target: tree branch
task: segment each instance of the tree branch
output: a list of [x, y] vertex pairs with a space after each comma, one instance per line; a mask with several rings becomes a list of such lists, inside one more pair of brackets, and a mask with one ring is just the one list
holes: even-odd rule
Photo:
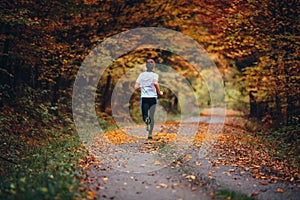
[[1, 156], [0, 157], [0, 158], [10, 163], [17, 165], [17, 163], [13, 161], [8, 159]]
[[10, 76], [11, 77], [15, 77], [13, 75], [9, 73], [6, 69], [0, 68], [0, 72], [1, 71]]

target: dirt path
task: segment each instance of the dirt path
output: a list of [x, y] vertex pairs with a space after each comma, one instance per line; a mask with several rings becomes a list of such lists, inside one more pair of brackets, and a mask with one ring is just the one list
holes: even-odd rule
[[[272, 183], [267, 180], [263, 179], [258, 179], [254, 178], [252, 173], [248, 171], [242, 169], [238, 167], [232, 167], [232, 165], [212, 165], [212, 163], [217, 163], [214, 161], [218, 161], [219, 157], [211, 157], [199, 160], [192, 159], [187, 162], [185, 162], [184, 167], [191, 173], [195, 174], [201, 181], [209, 183], [211, 185], [213, 185], [215, 190], [228, 189], [245, 195], [260, 200], [300, 200], [300, 185], [295, 183], [291, 183], [286, 181], [279, 181]], [[194, 164], [197, 163], [198, 165]]]
[[115, 131], [112, 138], [118, 138], [115, 140], [109, 139], [109, 135], [99, 135], [89, 149], [91, 154], [101, 161], [99, 165], [91, 165], [89, 169], [89, 180], [87, 184], [93, 191], [97, 193], [100, 199], [120, 199], [124, 200], [145, 199], [160, 199], [165, 200], [184, 199], [188, 200], [193, 199], [212, 199], [215, 192], [221, 189], [230, 189], [254, 198], [261, 200], [278, 200], [282, 199], [299, 200], [300, 192], [300, 187], [299, 183], [292, 183], [284, 181], [269, 182], [266, 180], [254, 178], [252, 173], [237, 166], [217, 164], [220, 157], [215, 156], [215, 147], [210, 149], [203, 154], [203, 147], [206, 143], [202, 143], [201, 147], [193, 144], [195, 134], [188, 135], [189, 132], [193, 133], [195, 122], [201, 122], [201, 131], [208, 126], [207, 122], [218, 124], [223, 120], [217, 117], [213, 119], [209, 117], [192, 118], [185, 121], [185, 129], [181, 133], [174, 136], [174, 131], [179, 129], [173, 124], [157, 124], [153, 132], [162, 134], [154, 135], [154, 141], [149, 143], [146, 139], [146, 132], [144, 126], [137, 126], [125, 129], [121, 133]]
[[181, 164], [175, 160], [180, 156], [177, 151], [173, 151], [172, 145], [166, 145], [159, 141], [152, 141], [145, 140], [145, 135], [140, 135], [145, 133], [144, 127], [136, 127], [126, 131], [127, 132], [134, 133], [136, 141], [118, 145], [110, 145], [105, 137], [98, 138], [97, 142], [90, 148], [91, 152], [101, 161], [101, 165], [92, 165], [89, 170], [89, 177], [88, 186], [98, 193], [101, 199], [113, 199], [132, 200], [136, 199], [175, 200], [187, 200], [212, 199], [211, 195], [212, 191], [210, 185], [206, 183], [197, 181], [195, 176], [183, 170]]
[[189, 179], [185, 178], [178, 169], [173, 169], [169, 167], [164, 168], [160, 169], [153, 172], [143, 173], [128, 173], [113, 169], [100, 170], [95, 168], [91, 168], [91, 178], [95, 177], [94, 181], [89, 183], [91, 188], [96, 185], [100, 185], [100, 190], [98, 190], [99, 195], [101, 199], [113, 199], [132, 200], [136, 199], [167, 200], [174, 200], [184, 199], [188, 200], [211, 199], [208, 190], [198, 186], [200, 183], [197, 185], [188, 181]]

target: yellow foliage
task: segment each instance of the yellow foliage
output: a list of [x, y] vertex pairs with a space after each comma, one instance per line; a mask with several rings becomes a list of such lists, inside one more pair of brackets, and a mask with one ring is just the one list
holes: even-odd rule
[[195, 135], [194, 140], [194, 145], [197, 146], [201, 146], [203, 142], [203, 141], [207, 140], [205, 141], [214, 141], [218, 138], [219, 138], [221, 134], [209, 134], [205, 132], [199, 132]]
[[128, 135], [124, 132], [121, 130], [111, 130], [113, 131], [109, 131], [104, 134], [108, 137], [108, 138], [110, 142], [111, 142], [115, 145], [118, 145], [131, 142], [137, 142], [137, 140], [132, 137]]
[[165, 143], [173, 141], [176, 137], [176, 134], [172, 133], [163, 132], [159, 132], [159, 133], [153, 135], [153, 139], [158, 141], [159, 142], [163, 142]]

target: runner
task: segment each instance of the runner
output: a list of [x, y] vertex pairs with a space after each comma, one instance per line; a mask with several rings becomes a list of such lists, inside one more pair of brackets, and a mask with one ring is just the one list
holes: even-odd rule
[[155, 67], [155, 61], [151, 59], [148, 59], [146, 63], [146, 68], [147, 68], [146, 72], [142, 72], [137, 79], [134, 88], [135, 90], [140, 89], [141, 91], [141, 108], [143, 120], [146, 124], [146, 129], [148, 132], [148, 139], [152, 139], [152, 133], [154, 125], [154, 115], [157, 102], [157, 100], [158, 94], [163, 96], [163, 92], [160, 89], [158, 82], [158, 74], [154, 73], [153, 71]]

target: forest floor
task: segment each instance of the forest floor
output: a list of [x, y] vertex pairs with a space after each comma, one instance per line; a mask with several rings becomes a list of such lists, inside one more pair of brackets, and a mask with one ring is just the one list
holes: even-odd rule
[[[208, 115], [185, 120], [181, 123], [177, 122], [156, 123], [152, 142], [146, 139], [147, 134], [144, 126], [139, 125], [118, 130], [109, 131], [96, 137], [93, 143], [89, 147], [90, 157], [83, 162], [88, 175], [84, 182], [93, 192], [96, 199], [120, 199], [124, 200], [143, 199], [167, 200], [214, 199], [245, 199], [278, 200], [283, 199], [296, 200], [300, 197], [299, 169], [291, 165], [286, 161], [272, 156], [271, 152], [262, 141], [245, 130], [240, 126], [242, 118], [238, 117], [226, 116], [224, 127], [220, 116], [212, 117]], [[215, 134], [207, 134], [220, 126], [223, 130]]]

